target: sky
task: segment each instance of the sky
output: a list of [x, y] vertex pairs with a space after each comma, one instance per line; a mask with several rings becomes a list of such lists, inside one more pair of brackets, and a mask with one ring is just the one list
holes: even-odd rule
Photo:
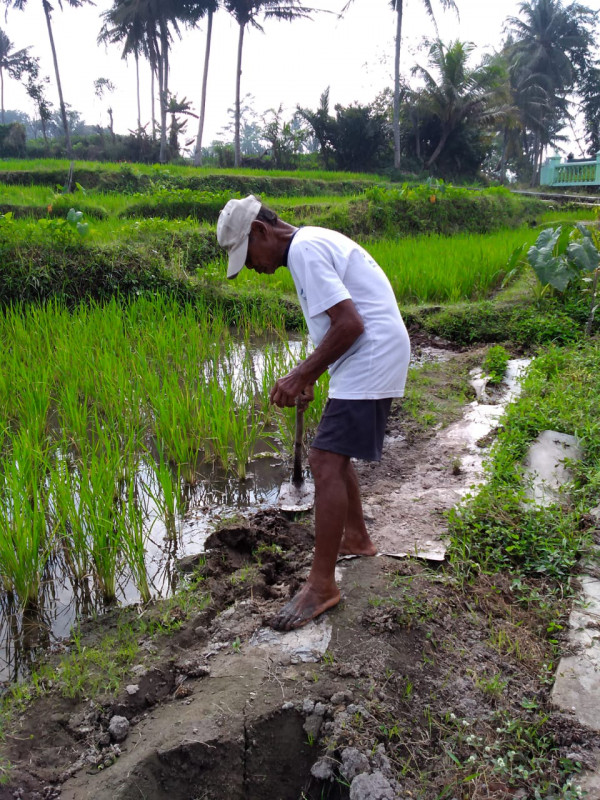
[[[287, 120], [298, 105], [316, 110], [321, 93], [330, 86], [330, 104], [370, 103], [383, 88], [393, 86], [395, 15], [387, 0], [355, 0], [341, 20], [338, 15], [346, 0], [314, 0], [315, 7], [324, 11], [313, 15], [313, 21], [279, 22], [265, 22], [264, 33], [252, 28], [245, 32], [242, 74], [242, 96], [250, 92], [254, 109], [258, 115], [282, 105]], [[102, 20], [100, 14], [112, 5], [112, 0], [97, 0], [96, 5], [73, 9], [65, 1], [63, 12], [55, 1], [53, 28], [65, 101], [82, 114], [88, 124], [108, 124], [107, 106], [113, 107], [115, 130], [121, 134], [136, 127], [135, 70], [134, 60], [122, 61], [119, 45], [106, 48], [96, 42]], [[460, 15], [442, 9], [441, 4], [433, 0], [440, 37], [445, 43], [457, 38], [475, 43], [474, 60], [501, 45], [506, 17], [518, 14], [518, 0], [456, 0]], [[205, 146], [218, 136], [234, 103], [238, 27], [231, 16], [221, 11], [214, 17], [204, 138]], [[17, 49], [31, 45], [31, 54], [40, 57], [42, 72], [51, 78], [48, 96], [58, 108], [50, 46], [41, 0], [29, 0], [23, 12], [11, 8], [0, 17], [0, 26]], [[199, 109], [207, 24], [202, 22], [196, 30], [184, 30], [180, 41], [176, 39], [172, 46], [170, 88], [178, 97], [189, 99], [196, 114]], [[407, 76], [415, 63], [426, 64], [426, 52], [421, 48], [423, 37], [436, 35], [433, 24], [424, 12], [422, 0], [404, 0], [404, 13], [401, 70]], [[5, 81], [5, 108], [34, 113], [33, 105], [17, 82]], [[148, 65], [141, 60], [142, 125], [150, 119], [150, 77]], [[94, 95], [93, 81], [101, 77], [110, 79], [117, 88], [100, 102]], [[195, 136], [197, 121], [190, 119], [185, 138]], [[588, 0], [587, 5], [600, 9], [600, 0]]]

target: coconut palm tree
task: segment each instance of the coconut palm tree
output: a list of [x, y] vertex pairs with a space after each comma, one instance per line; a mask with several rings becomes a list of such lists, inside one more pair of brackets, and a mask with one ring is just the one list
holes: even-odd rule
[[[54, 7], [50, 4], [49, 0], [41, 0], [46, 20], [53, 60], [60, 107], [61, 118], [65, 134], [65, 140], [67, 156], [72, 158], [72, 150], [70, 134], [65, 104], [62, 89], [58, 64], [58, 60], [54, 40], [51, 17]], [[28, 0], [3, 0], [4, 4], [7, 8], [11, 6], [18, 10], [23, 10], [27, 5]], [[69, 6], [77, 9], [85, 4], [94, 4], [92, 0], [66, 0]], [[63, 0], [58, 0], [59, 8], [63, 10]]]
[[457, 40], [447, 46], [437, 39], [429, 45], [429, 69], [420, 66], [414, 67], [414, 73], [420, 76], [425, 85], [421, 97], [425, 107], [440, 123], [440, 138], [424, 165], [430, 169], [439, 157], [453, 132], [462, 124], [468, 121], [480, 123], [500, 119], [508, 113], [510, 105], [506, 90], [506, 76], [499, 61], [487, 60], [475, 68], [469, 68], [468, 60], [475, 45]]
[[124, 3], [117, 0], [111, 8], [102, 13], [103, 23], [98, 38], [98, 43], [111, 44], [123, 44], [122, 57], [125, 61], [132, 53], [135, 59], [136, 75], [137, 123], [138, 133], [141, 129], [141, 107], [139, 69], [139, 59], [140, 55], [148, 57], [148, 53], [145, 41], [144, 19], [140, 11], [139, 3]]
[[244, 34], [248, 24], [264, 33], [264, 31], [257, 18], [261, 13], [265, 19], [275, 18], [280, 20], [293, 21], [297, 19], [311, 19], [310, 14], [316, 10], [299, 5], [299, 0], [224, 0], [226, 10], [233, 15], [239, 27], [236, 81], [235, 116], [235, 166], [239, 168], [241, 161], [240, 134], [240, 118], [241, 72]]
[[[552, 141], [568, 117], [568, 98], [571, 92], [585, 82], [585, 77], [594, 67], [595, 32], [599, 14], [575, 1], [565, 6], [560, 0], [524, 0], [519, 7], [520, 17], [509, 17], [506, 25], [513, 39], [508, 49], [514, 79], [521, 87], [533, 83], [545, 91], [548, 102], [537, 106], [538, 115], [535, 126], [531, 129], [531, 158], [533, 169], [532, 183], [536, 178], [545, 148]], [[525, 101], [529, 99], [530, 92], [525, 91], [524, 95]]]
[[202, 162], [202, 141], [205, 116], [205, 110], [207, 90], [208, 71], [209, 65], [212, 34], [213, 16], [219, 7], [219, 0], [206, 0], [197, 4], [202, 7], [201, 13], [207, 15], [207, 29], [203, 72], [202, 87], [198, 128], [195, 147], [194, 162], [195, 166], [200, 166]]
[[[103, 15], [105, 20], [99, 37], [102, 42], [124, 42], [123, 56], [133, 53], [137, 60], [141, 54], [148, 58], [151, 67], [153, 79], [157, 78], [160, 110], [160, 163], [166, 163], [168, 147], [167, 136], [167, 121], [169, 98], [169, 66], [170, 48], [174, 33], [180, 37], [180, 23], [193, 26], [204, 13], [206, 3], [189, 0], [114, 0], [112, 8]], [[140, 115], [138, 111], [138, 128], [141, 128]], [[154, 110], [152, 116], [154, 129]]]
[[[400, 166], [401, 155], [400, 148], [400, 112], [401, 82], [400, 63], [403, 17], [404, 0], [389, 0], [390, 5], [396, 16], [395, 50], [394, 65], [394, 94], [393, 117], [394, 147], [394, 165], [397, 170]], [[425, 10], [433, 21], [437, 33], [437, 26], [431, 0], [422, 0]], [[439, 0], [443, 8], [458, 11], [455, 0]], [[355, 0], [348, 0], [341, 13], [343, 14]]]
[[5, 73], [10, 77], [17, 80], [21, 79], [22, 75], [26, 72], [30, 73], [36, 69], [36, 61], [28, 53], [29, 47], [16, 51], [13, 48], [13, 44], [5, 32], [0, 28], [0, 97], [1, 123], [4, 124], [5, 120], [4, 95], [4, 77]]

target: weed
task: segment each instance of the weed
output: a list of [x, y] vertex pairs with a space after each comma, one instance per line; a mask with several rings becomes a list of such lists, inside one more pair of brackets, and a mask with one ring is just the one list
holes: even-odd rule
[[474, 674], [472, 675], [476, 687], [485, 694], [493, 698], [498, 699], [502, 694], [508, 683], [508, 681], [501, 678], [500, 674], [486, 675], [481, 675]]
[[483, 371], [488, 376], [490, 384], [499, 384], [502, 380], [505, 374], [510, 355], [502, 345], [495, 345], [489, 348], [483, 363]]

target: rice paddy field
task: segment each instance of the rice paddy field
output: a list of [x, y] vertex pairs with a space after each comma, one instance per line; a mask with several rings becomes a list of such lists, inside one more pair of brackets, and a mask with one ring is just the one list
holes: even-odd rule
[[[287, 479], [293, 438], [293, 410], [277, 410], [268, 404], [269, 389], [311, 346], [302, 332], [290, 336], [277, 305], [262, 305], [258, 299], [267, 289], [283, 298], [294, 298], [293, 282], [282, 268], [270, 279], [243, 271], [235, 288], [256, 298], [235, 315], [235, 327], [208, 293], [197, 292], [193, 303], [157, 291], [132, 293], [98, 303], [81, 296], [76, 304], [57, 297], [41, 303], [4, 302], [0, 317], [0, 680], [17, 678], [38, 648], [67, 633], [75, 620], [116, 602], [145, 602], [172, 591], [177, 581], [176, 560], [190, 548], [198, 550], [212, 520], [243, 507], [274, 503], [280, 483]], [[33, 281], [33, 270], [73, 253], [84, 262], [100, 248], [139, 250], [143, 257], [161, 258], [164, 270], [191, 285], [232, 291], [224, 279], [225, 264], [214, 245], [214, 225], [219, 208], [236, 192], [221, 188], [228, 177], [251, 176], [250, 171], [220, 172], [218, 192], [168, 188], [157, 168], [139, 168], [139, 173], [163, 182], [146, 192], [98, 191], [80, 185], [76, 194], [64, 195], [51, 186], [1, 182], [7, 172], [60, 170], [58, 162], [3, 162], [0, 166], [0, 269]], [[527, 225], [488, 233], [399, 237], [367, 235], [360, 240], [388, 274], [399, 304], [440, 303], [489, 298], [511, 275], [507, 265], [514, 249], [534, 241], [539, 231]], [[338, 193], [261, 196], [287, 219], [310, 221], [310, 214], [340, 213], [348, 199]], [[327, 396], [327, 376], [322, 377], [307, 416], [307, 429], [314, 428]], [[310, 181], [376, 182], [374, 176], [311, 173]], [[211, 243], [211, 257], [198, 257], [200, 238]], [[82, 210], [76, 224], [65, 219], [68, 209]], [[192, 171], [170, 167], [167, 176], [184, 176]], [[123, 167], [104, 165], [96, 169], [123, 173]], [[572, 218], [591, 218], [593, 212], [577, 212]], [[557, 219], [551, 210], [538, 223]], [[182, 205], [177, 217], [170, 214], [177, 201]], [[283, 174], [300, 182], [307, 176]]]

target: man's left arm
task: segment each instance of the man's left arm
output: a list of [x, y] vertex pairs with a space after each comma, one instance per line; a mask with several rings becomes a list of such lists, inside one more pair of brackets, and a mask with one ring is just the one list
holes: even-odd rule
[[326, 310], [331, 322], [329, 329], [318, 346], [308, 357], [275, 383], [270, 393], [270, 402], [280, 407], [293, 406], [305, 388], [314, 383], [327, 368], [345, 353], [364, 332], [364, 324], [352, 300], [348, 299], [339, 302]]

